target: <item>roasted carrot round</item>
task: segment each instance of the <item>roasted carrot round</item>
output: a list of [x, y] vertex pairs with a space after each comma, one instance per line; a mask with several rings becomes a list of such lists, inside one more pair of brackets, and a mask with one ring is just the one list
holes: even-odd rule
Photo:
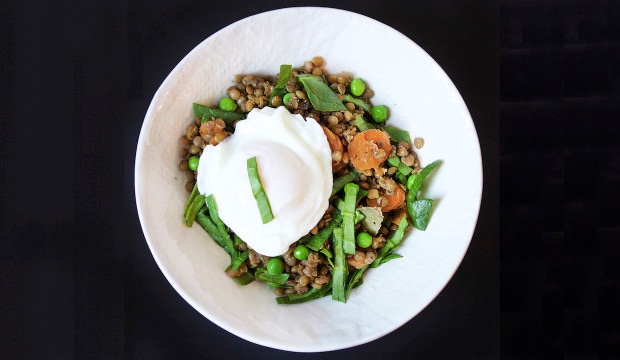
[[347, 149], [352, 163], [355, 168], [360, 171], [363, 171], [371, 169], [378, 169], [384, 161], [388, 158], [391, 148], [389, 135], [384, 131], [376, 129], [370, 129], [359, 133], [354, 136]]
[[335, 160], [332, 156], [332, 171], [337, 172], [341, 170], [346, 165], [342, 161], [342, 156], [344, 152], [344, 148], [342, 143], [339, 137], [326, 127], [325, 126], [321, 126], [326, 137], [328, 141], [332, 155], [336, 152], [339, 152], [340, 156], [340, 160]]
[[[381, 196], [385, 197], [388, 201], [387, 205], [381, 207], [382, 212], [387, 212], [397, 208], [404, 203], [406, 196], [405, 191], [399, 186], [397, 186], [394, 194], [392, 195], [382, 194]], [[379, 207], [377, 199], [367, 199], [366, 202], [368, 206]]]

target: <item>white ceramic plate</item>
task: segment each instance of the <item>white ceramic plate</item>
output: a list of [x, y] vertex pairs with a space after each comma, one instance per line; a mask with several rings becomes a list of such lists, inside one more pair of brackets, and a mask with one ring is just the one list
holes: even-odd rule
[[[255, 15], [237, 22], [219, 31], [201, 43], [176, 66], [157, 91], [147, 112], [141, 131], [136, 154], [135, 179], [137, 208], [144, 233], [155, 260], [168, 280], [184, 299], [208, 319], [226, 330], [251, 342], [278, 349], [308, 352], [335, 350], [366, 343], [387, 334], [410, 320], [437, 296], [457, 269], [469, 245], [477, 221], [482, 189], [482, 171], [480, 150], [476, 132], [467, 108], [454, 85], [433, 59], [411, 40], [388, 26], [359, 14], [327, 8], [288, 8]], [[433, 175], [424, 195], [435, 199], [433, 215], [427, 231], [409, 231], [398, 253], [404, 257], [367, 272], [362, 286], [354, 290], [346, 304], [334, 301], [327, 297], [304, 304], [290, 306], [276, 305], [273, 292], [265, 285], [257, 282], [241, 287], [225, 275], [224, 270], [229, 263], [229, 256], [211, 240], [200, 226], [186, 227], [182, 219], [183, 208], [188, 195], [184, 188], [185, 176], [178, 168], [179, 136], [191, 119], [191, 102], [216, 103], [231, 84], [233, 75], [241, 73], [276, 74], [283, 62], [297, 66], [317, 55], [324, 57], [329, 72], [348, 71], [364, 79], [375, 92], [373, 103], [388, 105], [391, 113], [390, 123], [409, 131], [412, 137], [423, 137], [426, 145], [418, 151], [423, 166], [436, 159], [444, 160], [441, 166]], [[302, 25], [301, 19], [312, 22], [312, 32]]]

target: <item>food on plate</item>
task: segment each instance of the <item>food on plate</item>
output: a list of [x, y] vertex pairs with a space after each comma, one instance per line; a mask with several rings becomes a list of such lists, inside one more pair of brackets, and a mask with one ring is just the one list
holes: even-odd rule
[[233, 84], [216, 106], [194, 103], [192, 109], [195, 119], [185, 130], [180, 140], [182, 145], [180, 168], [187, 173], [186, 190], [190, 193], [184, 212], [184, 220], [189, 227], [196, 221], [231, 257], [226, 273], [242, 286], [258, 279], [274, 288], [278, 304], [297, 304], [329, 295], [335, 300], [346, 302], [352, 289], [361, 285], [364, 272], [401, 256], [395, 253], [410, 223], [419, 230], [427, 229], [433, 201], [420, 196], [421, 185], [440, 161], [422, 167], [414, 150], [422, 147], [423, 139], [416, 138], [413, 146], [408, 132], [387, 124], [390, 110], [383, 104], [370, 104], [375, 93], [362, 78], [354, 78], [347, 72], [329, 73], [322, 58], [316, 57], [300, 66], [282, 65], [277, 76], [249, 74], [235, 76]]

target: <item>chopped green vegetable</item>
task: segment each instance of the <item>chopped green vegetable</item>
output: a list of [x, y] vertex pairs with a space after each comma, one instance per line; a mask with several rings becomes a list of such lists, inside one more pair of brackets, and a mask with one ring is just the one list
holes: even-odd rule
[[410, 195], [414, 197], [417, 197], [419, 191], [425, 178], [431, 173], [431, 171], [441, 164], [441, 160], [437, 160], [424, 167], [416, 176], [412, 175], [414, 180], [411, 180], [411, 187], [409, 187], [409, 180], [408, 183], [408, 187], [409, 189], [408, 196]]
[[363, 100], [358, 98], [356, 98], [348, 94], [344, 94], [342, 97], [344, 102], [350, 102], [354, 104], [358, 107], [369, 113], [371, 112], [371, 106]]
[[345, 254], [355, 254], [355, 239], [354, 228], [355, 224], [354, 222], [355, 216], [356, 198], [359, 188], [358, 184], [352, 183], [347, 183], [344, 188], [345, 196], [343, 214], [344, 249]]
[[256, 201], [263, 224], [267, 223], [274, 219], [274, 217], [265, 191], [262, 184], [257, 166], [256, 156], [251, 158], [247, 159], [247, 167], [248, 175], [253, 195]]
[[365, 131], [371, 129], [375, 129], [378, 127], [377, 126], [366, 121], [364, 119], [362, 115], [358, 115], [355, 120], [355, 125], [358, 129], [360, 131]]
[[380, 265], [382, 259], [397, 247], [400, 243], [404, 235], [405, 230], [408, 225], [407, 217], [404, 215], [398, 225], [397, 229], [391, 237], [387, 240], [386, 244], [382, 248], [378, 250], [376, 258], [370, 266], [374, 268]]
[[219, 106], [221, 110], [228, 111], [232, 112], [236, 110], [238, 106], [237, 105], [235, 101], [228, 97], [225, 97], [220, 100]]
[[220, 218], [218, 213], [217, 204], [213, 194], [211, 194], [206, 197], [206, 202], [210, 218], [216, 226], [218, 231], [220, 235], [224, 240], [224, 250], [230, 255], [231, 259], [231, 264], [233, 264], [238, 257], [238, 253], [234, 246], [233, 240], [228, 233], [226, 226]]
[[332, 219], [330, 223], [326, 226], [320, 229], [317, 234], [312, 235], [306, 244], [307, 247], [315, 251], [318, 251], [333, 232], [333, 229], [341, 225], [343, 217], [341, 211], [334, 210], [332, 214]]
[[191, 156], [188, 160], [188, 166], [191, 170], [196, 171], [198, 167], [199, 163], [199, 157], [194, 155], [195, 156]]
[[281, 257], [273, 257], [268, 261], [266, 265], [267, 271], [269, 274], [276, 275], [282, 274], [282, 273], [284, 269], [284, 263]]
[[300, 244], [294, 249], [293, 256], [299, 260], [306, 260], [308, 257], [310, 253], [308, 247], [302, 244]]
[[199, 192], [198, 187], [196, 182], [191, 193], [187, 201], [185, 206], [183, 215], [185, 219], [187, 212], [190, 206], [194, 200], [197, 195], [199, 195]]
[[390, 140], [395, 143], [398, 144], [396, 143], [402, 142], [411, 143], [410, 136], [408, 132], [395, 127], [393, 126], [387, 125], [383, 128], [388, 134], [390, 136]]
[[283, 273], [276, 275], [271, 274], [267, 272], [264, 268], [257, 268], [255, 273], [255, 277], [259, 279], [276, 285], [276, 286], [285, 284], [289, 277], [289, 273]]
[[354, 223], [357, 224], [365, 219], [366, 217], [363, 213], [358, 210], [355, 211]]
[[358, 78], [355, 78], [351, 81], [350, 86], [350, 90], [351, 94], [355, 96], [359, 96], [362, 95], [366, 88], [365, 84], [362, 80]]
[[[275, 87], [274, 87], [270, 96], [270, 100], [272, 97], [277, 96], [283, 97], [287, 93], [286, 88], [286, 84], [291, 77], [292, 69], [292, 65], [286, 64], [280, 65], [280, 72], [278, 77], [278, 81]], [[283, 102], [286, 104], [286, 101]]]
[[333, 244], [335, 256], [334, 257], [334, 269], [332, 275], [333, 282], [332, 285], [333, 288], [332, 299], [343, 302], [346, 302], [345, 293], [345, 281], [348, 272], [347, 268], [346, 257], [344, 251], [343, 229], [339, 227], [333, 230]]
[[348, 173], [334, 180], [332, 190], [331, 196], [335, 195], [338, 192], [345, 187], [345, 185], [351, 182], [360, 177], [361, 174], [356, 170], [352, 170]]
[[276, 302], [279, 304], [297, 304], [302, 303], [313, 300], [318, 299], [328, 294], [332, 288], [332, 279], [331, 279], [326, 283], [319, 289], [314, 288], [310, 289], [307, 293], [303, 294], [292, 294], [285, 296], [276, 298]]
[[[245, 251], [239, 252], [235, 250], [234, 254], [235, 258], [232, 261], [231, 266], [232, 270], [237, 270], [249, 256], [250, 249], [246, 249]], [[233, 256], [232, 253], [231, 256]]]
[[309, 100], [314, 108], [319, 111], [343, 111], [347, 110], [333, 90], [318, 77], [310, 74], [297, 75], [297, 78], [304, 87]]
[[407, 204], [408, 213], [411, 217], [413, 221], [414, 227], [418, 229], [423, 231], [427, 228], [433, 201], [432, 199], [423, 199], [419, 200], [416, 200]]
[[388, 114], [388, 110], [386, 106], [382, 105], [377, 105], [372, 108], [370, 112], [372, 117], [375, 122], [384, 122], [387, 120]]
[[391, 253], [387, 255], [381, 260], [379, 265], [381, 265], [391, 260], [399, 258], [402, 258], [402, 255], [397, 254], [393, 253]]
[[185, 221], [186, 225], [191, 227], [196, 217], [196, 216], [205, 203], [205, 196], [200, 194], [196, 195], [189, 207], [185, 215]]
[[210, 218], [202, 212], [198, 212], [195, 219], [198, 224], [204, 228], [211, 237], [217, 244], [223, 248], [226, 246], [226, 242], [225, 238], [221, 235], [219, 230]]
[[398, 172], [404, 175], [405, 176], [410, 174], [413, 170], [414, 169], [406, 165], [402, 162], [398, 156], [392, 156], [387, 159], [388, 164], [389, 164], [394, 167], [397, 167]]
[[227, 126], [231, 126], [236, 120], [240, 120], [245, 118], [245, 115], [240, 113], [218, 109], [211, 108], [207, 106], [196, 103], [192, 103], [192, 108], [194, 116], [201, 119], [201, 122], [204, 122], [212, 120], [212, 118], [222, 118]]
[[333, 269], [334, 265], [334, 264], [332, 260], [333, 256], [332, 252], [327, 248], [323, 248], [319, 251], [324, 254], [329, 264]]
[[240, 285], [246, 285], [254, 281], [255, 278], [254, 275], [248, 272], [246, 272], [235, 278], [233, 279]]
[[362, 284], [362, 276], [364, 272], [368, 269], [369, 265], [366, 265], [361, 268], [356, 270], [348, 279], [345, 290], [345, 297], [346, 299], [349, 295], [352, 289]]
[[372, 237], [369, 233], [365, 232], [361, 232], [357, 234], [356, 241], [357, 245], [361, 247], [362, 248], [368, 248], [372, 243]]

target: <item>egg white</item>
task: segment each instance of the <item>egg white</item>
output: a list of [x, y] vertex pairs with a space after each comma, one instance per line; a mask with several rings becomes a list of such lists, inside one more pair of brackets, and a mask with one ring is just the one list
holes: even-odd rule
[[[216, 146], [207, 146], [204, 150], [199, 163], [197, 182], [200, 193], [206, 195], [213, 194], [217, 203], [220, 217], [250, 248], [263, 255], [274, 256], [284, 254], [290, 245], [309, 232], [320, 220], [327, 209], [333, 183], [331, 167], [331, 153], [329, 145], [320, 125], [312, 118], [304, 120], [301, 115], [293, 115], [283, 106], [276, 109], [267, 107], [252, 110], [245, 119], [237, 123], [235, 133]], [[256, 155], [260, 177], [271, 206], [274, 219], [266, 224], [262, 222], [256, 201], [252, 194], [248, 177], [246, 160]]]

